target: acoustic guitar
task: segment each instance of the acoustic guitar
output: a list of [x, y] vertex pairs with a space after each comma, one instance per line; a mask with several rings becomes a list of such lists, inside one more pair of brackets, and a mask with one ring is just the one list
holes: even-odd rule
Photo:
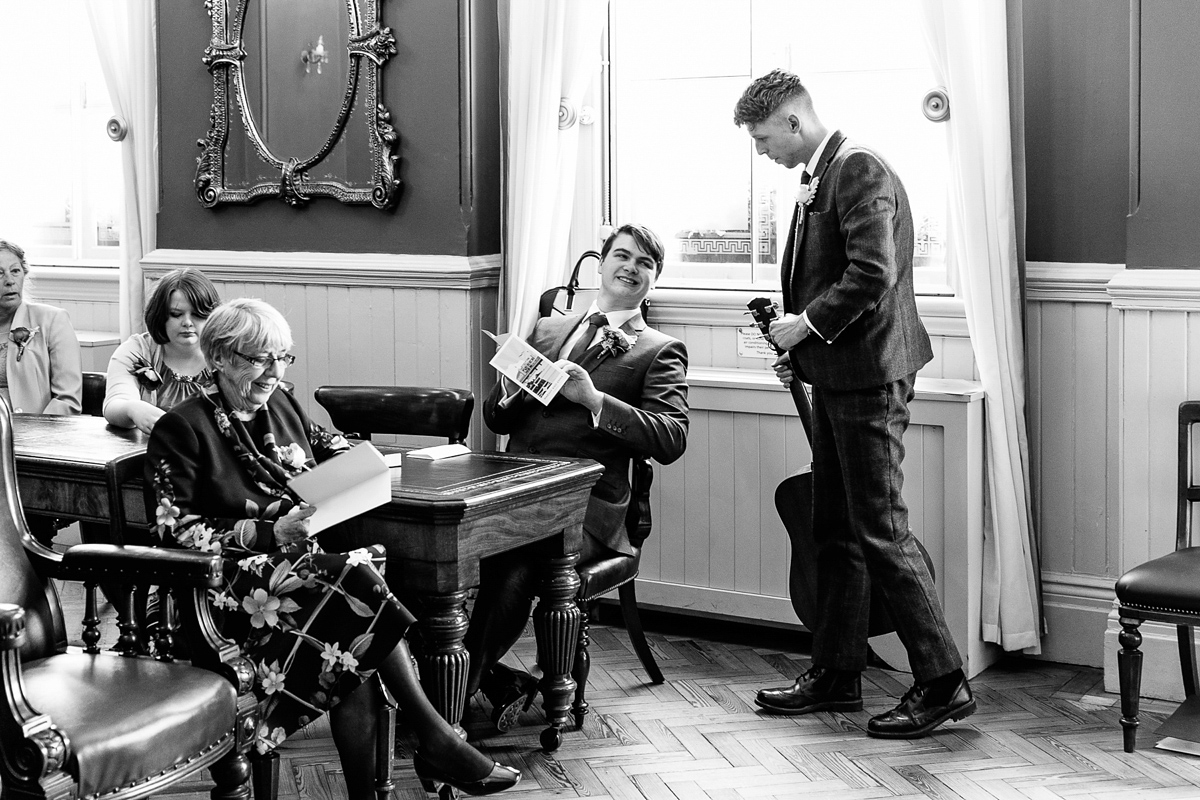
[[[791, 603], [800, 621], [811, 631], [815, 629], [818, 584], [817, 543], [813, 533], [813, 482], [812, 465], [810, 464], [786, 478], [777, 487], [774, 495], [776, 508], [791, 542], [791, 559], [789, 575], [789, 589]], [[785, 352], [769, 335], [770, 323], [778, 317], [778, 308], [767, 298], [756, 298], [748, 303], [749, 312], [760, 332], [776, 353], [782, 356]], [[794, 378], [788, 386], [810, 446], [812, 446], [812, 408], [808, 393], [799, 377], [800, 373], [793, 362], [792, 367]], [[895, 625], [888, 608], [880, 594], [872, 592], [868, 632], [869, 638], [895, 632]], [[934, 572], [932, 560], [918, 540], [917, 545], [932, 576]]]

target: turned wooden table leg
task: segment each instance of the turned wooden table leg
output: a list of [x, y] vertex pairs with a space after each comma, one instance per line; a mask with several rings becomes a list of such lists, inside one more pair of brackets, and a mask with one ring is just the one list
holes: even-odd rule
[[463, 644], [468, 622], [464, 609], [465, 591], [441, 595], [425, 595], [422, 599], [422, 613], [418, 624], [423, 645], [417, 658], [422, 686], [432, 704], [447, 721], [458, 728], [465, 706], [469, 656]]
[[571, 676], [581, 621], [581, 614], [576, 602], [580, 582], [575, 566], [578, 560], [578, 553], [548, 558], [540, 598], [533, 617], [537, 647], [537, 660], [543, 674], [540, 688], [543, 696], [543, 707], [550, 726], [542, 733], [541, 744], [546, 751], [555, 751], [561, 744], [563, 727], [568, 724], [570, 704], [576, 683]]

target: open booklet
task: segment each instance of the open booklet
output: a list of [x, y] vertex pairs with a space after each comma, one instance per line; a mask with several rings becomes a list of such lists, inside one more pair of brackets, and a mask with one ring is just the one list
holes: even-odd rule
[[288, 485], [303, 501], [316, 507], [315, 513], [310, 518], [309, 531], [312, 536], [334, 525], [389, 502], [391, 498], [391, 477], [388, 465], [377, 449], [368, 442], [363, 442], [340, 454], [293, 478]]
[[498, 344], [497, 352], [489, 363], [503, 375], [511, 380], [543, 404], [548, 405], [568, 378], [567, 373], [523, 340], [511, 334], [496, 335], [486, 330], [482, 331]]

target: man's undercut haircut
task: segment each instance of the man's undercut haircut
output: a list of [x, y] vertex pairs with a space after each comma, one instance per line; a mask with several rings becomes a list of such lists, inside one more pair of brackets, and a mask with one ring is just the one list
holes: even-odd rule
[[781, 69], [775, 69], [752, 82], [744, 92], [735, 105], [734, 121], [736, 126], [748, 126], [760, 124], [769, 118], [784, 102], [794, 98], [808, 98], [808, 93], [799, 76]]

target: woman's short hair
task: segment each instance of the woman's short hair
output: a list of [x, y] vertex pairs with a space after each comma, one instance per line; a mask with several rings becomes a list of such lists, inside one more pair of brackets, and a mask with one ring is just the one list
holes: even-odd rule
[[159, 280], [146, 304], [144, 312], [144, 320], [147, 330], [155, 342], [161, 345], [168, 343], [169, 339], [165, 328], [170, 315], [170, 303], [172, 294], [177, 290], [186, 298], [195, 314], [206, 319], [221, 301], [215, 285], [201, 272], [192, 268], [182, 268], [168, 273]]
[[0, 250], [5, 250], [16, 256], [26, 275], [29, 269], [24, 250], [14, 243], [0, 239]]
[[290, 350], [293, 344], [290, 327], [281, 313], [268, 303], [256, 298], [237, 298], [222, 303], [212, 311], [200, 336], [200, 347], [209, 365], [214, 367], [217, 360], [229, 361], [236, 352], [251, 356], [266, 352], [277, 353]]

